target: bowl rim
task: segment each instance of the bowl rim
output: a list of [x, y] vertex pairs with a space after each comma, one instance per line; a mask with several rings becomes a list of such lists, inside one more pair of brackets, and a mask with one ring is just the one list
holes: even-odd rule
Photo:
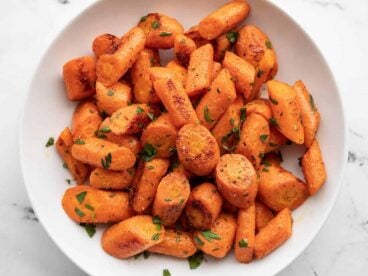
[[[312, 242], [325, 224], [331, 213], [332, 208], [335, 206], [339, 193], [340, 193], [346, 170], [348, 153], [348, 127], [346, 117], [346, 108], [337, 82], [329, 63], [316, 42], [307, 30], [303, 28], [301, 23], [291, 14], [285, 10], [274, 0], [262, 0], [273, 7], [272, 8], [276, 9], [295, 24], [297, 28], [301, 31], [314, 47], [321, 60], [325, 65], [328, 73], [331, 77], [333, 85], [337, 93], [337, 97], [341, 108], [342, 125], [343, 157], [339, 180], [336, 184], [336, 192], [332, 196], [328, 208], [326, 208], [320, 224], [315, 226], [308, 239], [300, 248], [289, 260], [290, 261], [282, 265], [275, 271], [273, 275], [277, 274], [294, 262], [296, 258], [300, 256]], [[21, 174], [26, 191], [28, 197], [36, 215], [42, 227], [47, 234], [60, 251], [73, 263], [80, 269], [90, 275], [96, 275], [88, 266], [84, 266], [68, 254], [64, 245], [56, 240], [50, 229], [46, 226], [47, 224], [43, 222], [43, 218], [38, 216], [38, 210], [34, 202], [37, 200], [33, 197], [25, 177], [23, 143], [23, 126], [27, 103], [31, 95], [31, 88], [34, 84], [36, 78], [36, 74], [40, 69], [43, 62], [59, 38], [63, 33], [68, 31], [81, 16], [105, 1], [101, 0], [88, 4], [70, 20], [56, 32], [46, 47], [43, 54], [39, 58], [31, 80], [28, 85], [27, 91], [22, 103], [18, 128], [18, 154], [20, 165]]]

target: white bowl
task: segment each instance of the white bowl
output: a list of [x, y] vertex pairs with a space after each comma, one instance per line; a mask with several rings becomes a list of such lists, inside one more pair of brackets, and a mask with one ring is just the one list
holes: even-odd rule
[[[142, 259], [118, 260], [106, 254], [100, 246], [101, 228], [91, 240], [82, 228], [68, 218], [61, 207], [61, 197], [68, 186], [64, 179], [71, 178], [67, 171], [62, 168], [62, 162], [53, 147], [46, 148], [45, 144], [49, 136], [57, 137], [61, 130], [70, 124], [71, 117], [75, 104], [67, 100], [61, 78], [62, 66], [67, 60], [84, 55], [91, 54], [91, 43], [94, 37], [105, 32], [121, 35], [130, 29], [145, 13], [158, 11], [165, 13], [178, 19], [187, 28], [195, 24], [208, 13], [226, 1], [222, 0], [203, 1], [193, 0], [178, 1], [166, 0], [151, 1], [139, 0], [129, 1], [115, 0], [98, 1], [81, 14], [66, 27], [48, 49], [35, 73], [25, 106], [21, 127], [20, 142], [21, 163], [26, 187], [36, 214], [48, 233], [54, 241], [69, 258], [89, 274], [96, 275], [161, 275], [164, 268], [169, 269], [173, 275], [225, 275], [230, 272], [235, 275], [269, 275], [276, 274], [298, 256], [314, 238], [329, 214], [338, 193], [345, 164], [347, 159], [346, 138], [346, 128], [341, 99], [333, 77], [322, 55], [307, 34], [285, 13], [269, 2], [257, 0], [249, 1], [252, 6], [252, 12], [246, 22], [256, 24], [269, 35], [278, 55], [280, 68], [276, 79], [291, 83], [300, 78], [305, 82], [313, 95], [321, 113], [322, 120], [318, 135], [328, 172], [328, 181], [319, 193], [310, 199], [293, 213], [294, 220], [293, 235], [283, 246], [263, 260], [245, 264], [238, 263], [231, 254], [223, 260], [217, 261], [210, 258], [197, 269], [190, 271], [187, 261], [161, 256], [152, 256], [146, 260]], [[284, 150], [286, 160], [284, 166], [300, 176], [300, 169], [297, 164], [297, 158], [302, 152], [302, 148], [288, 147]]]

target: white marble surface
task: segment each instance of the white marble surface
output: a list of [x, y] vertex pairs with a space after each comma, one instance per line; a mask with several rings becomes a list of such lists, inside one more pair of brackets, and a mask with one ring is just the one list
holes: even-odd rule
[[[335, 206], [326, 224], [308, 248], [290, 265], [279, 274], [283, 276], [302, 275], [368, 275], [368, 111], [365, 104], [368, 99], [368, 89], [364, 83], [368, 78], [368, 50], [368, 0], [273, 0], [296, 19], [314, 39], [326, 57], [335, 75], [344, 99], [349, 127], [349, 162], [342, 189]], [[31, 77], [42, 54], [59, 30], [83, 9], [93, 2], [92, 0], [9, 0], [0, 2], [0, 117], [3, 121], [0, 125], [1, 164], [0, 169], [0, 275], [84, 275], [86, 274], [73, 264], [52, 242], [38, 222], [33, 212], [26, 194], [19, 167], [18, 148], [18, 126], [22, 105]]]

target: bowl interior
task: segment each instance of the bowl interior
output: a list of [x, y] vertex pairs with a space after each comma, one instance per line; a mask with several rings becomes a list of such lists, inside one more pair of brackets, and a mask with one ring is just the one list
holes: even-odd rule
[[[278, 272], [288, 264], [309, 244], [324, 222], [332, 206], [337, 194], [346, 158], [346, 127], [340, 97], [334, 81], [326, 63], [314, 44], [301, 28], [287, 15], [268, 1], [250, 0], [252, 11], [246, 23], [255, 24], [268, 34], [277, 52], [280, 67], [276, 79], [291, 83], [300, 78], [304, 81], [313, 95], [321, 113], [322, 119], [318, 137], [323, 152], [328, 174], [328, 180], [323, 189], [293, 213], [294, 221], [293, 235], [282, 247], [265, 259], [246, 265], [237, 263], [231, 254], [222, 261], [216, 261], [210, 258], [196, 270], [189, 271], [189, 267], [186, 261], [160, 256], [152, 256], [146, 260], [141, 259], [119, 260], [105, 254], [100, 245], [101, 227], [92, 240], [87, 236], [84, 229], [69, 219], [61, 208], [61, 198], [68, 185], [65, 180], [71, 178], [67, 171], [62, 168], [62, 162], [53, 147], [45, 148], [45, 144], [49, 136], [57, 137], [63, 128], [69, 125], [75, 105], [66, 99], [61, 77], [62, 65], [68, 60], [79, 56], [91, 54], [91, 44], [95, 36], [104, 33], [112, 33], [120, 36], [130, 29], [145, 13], [158, 11], [176, 18], [187, 28], [195, 24], [208, 13], [226, 1], [222, 0], [203, 1], [191, 0], [179, 1], [159, 0], [155, 1], [133, 0], [106, 0], [98, 1], [69, 24], [49, 48], [35, 74], [25, 107], [20, 136], [21, 160], [25, 183], [34, 208], [40, 220], [49, 234], [66, 255], [89, 274], [98, 275], [120, 275], [127, 272], [131, 275], [160, 275], [165, 267], [174, 275], [197, 275], [205, 273], [209, 275], [224, 275], [231, 269], [232, 273], [247, 273], [247, 275], [270, 275]], [[283, 165], [301, 177], [297, 159], [305, 149], [301, 147], [290, 146], [283, 150], [286, 161]]]

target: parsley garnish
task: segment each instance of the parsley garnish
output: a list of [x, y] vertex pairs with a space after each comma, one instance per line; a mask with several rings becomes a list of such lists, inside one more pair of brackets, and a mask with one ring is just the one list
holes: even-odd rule
[[94, 207], [88, 204], [85, 204], [85, 207], [90, 210], [93, 211], [94, 211]]
[[87, 191], [84, 191], [76, 195], [76, 197], [80, 205], [84, 200], [86, 195], [87, 195]]
[[149, 144], [145, 144], [141, 153], [140, 154], [140, 155], [143, 160], [143, 161], [147, 162], [151, 160], [156, 156], [157, 152], [156, 148], [153, 145]]
[[72, 181], [77, 181], [73, 179], [65, 179], [66, 182], [70, 185]]
[[263, 168], [262, 171], [265, 172], [269, 172], [269, 169], [265, 168]]
[[267, 161], [264, 160], [260, 163], [266, 167], [270, 167], [271, 165], [271, 163]]
[[173, 34], [170, 32], [161, 32], [159, 35], [163, 37], [170, 36]]
[[204, 117], [206, 122], [211, 123], [215, 121], [211, 118], [211, 115], [209, 111], [207, 104], [204, 108]]
[[264, 134], [259, 136], [260, 139], [263, 143], [266, 142], [266, 141], [268, 137], [269, 136]]
[[76, 207], [75, 209], [75, 213], [80, 217], [86, 216], [85, 215], [85, 213], [80, 210], [80, 209]]
[[247, 113], [246, 112], [246, 108], [242, 107], [241, 109], [240, 107], [240, 122], [241, 124], [245, 122]]
[[144, 109], [139, 106], [138, 105], [136, 112], [138, 114], [140, 114], [144, 112]]
[[152, 218], [152, 223], [156, 225], [156, 230], [159, 231], [160, 231], [162, 227], [161, 223], [162, 224], [161, 220], [159, 219], [161, 218], [155, 217]]
[[159, 240], [160, 236], [160, 233], [155, 233], [152, 237], [151, 239], [155, 241], [158, 240]]
[[211, 230], [207, 230], [205, 231], [201, 231], [202, 236], [207, 240], [207, 241], [212, 242], [213, 239], [220, 240], [220, 238], [217, 234], [210, 231]]
[[265, 72], [261, 69], [260, 68], [257, 72], [257, 78], [260, 78]]
[[151, 26], [152, 26], [153, 29], [155, 29], [159, 28], [159, 22], [157, 21], [153, 21]]
[[53, 137], [49, 137], [49, 138], [46, 144], [44, 145], [47, 147], [53, 146], [54, 144], [54, 138]]
[[108, 97], [109, 96], [113, 96], [114, 95], [114, 91], [110, 90], [107, 92]]
[[68, 169], [68, 167], [67, 163], [64, 162], [63, 164], [63, 168], [66, 169]]
[[110, 166], [112, 161], [112, 157], [111, 153], [108, 153], [105, 157], [104, 159], [101, 159], [101, 163], [103, 168], [106, 169], [108, 169]]
[[171, 276], [171, 274], [168, 269], [164, 269], [163, 272], [163, 276]]
[[75, 142], [75, 144], [82, 145], [86, 144], [85, 143], [85, 141], [78, 138]]
[[275, 127], [279, 127], [279, 125], [277, 121], [274, 117], [271, 117], [269, 120], [270, 124]]
[[228, 32], [227, 34], [226, 32], [226, 37], [229, 41], [231, 44], [235, 43], [238, 37], [238, 33], [236, 32]]
[[141, 17], [140, 22], [145, 22], [147, 20], [148, 16], [149, 15], [144, 15], [146, 16]]
[[85, 228], [86, 231], [89, 237], [92, 238], [96, 232], [96, 225], [87, 223], [80, 223], [79, 225]]
[[248, 240], [246, 239], [241, 239], [238, 244], [240, 248], [247, 248], [248, 246]]
[[151, 253], [147, 251], [144, 251], [143, 254], [144, 259], [148, 259]]
[[188, 262], [189, 262], [190, 269], [195, 269], [199, 267], [203, 261], [204, 260], [204, 256], [202, 251], [198, 251], [193, 255], [188, 258]]
[[197, 236], [194, 237], [194, 242], [199, 246], [203, 246], [204, 244], [204, 242]]
[[102, 133], [107, 133], [111, 131], [110, 127], [109, 126], [105, 126], [103, 127], [98, 131]]
[[272, 49], [272, 45], [271, 41], [267, 40], [266, 39], [265, 45], [268, 49]]

